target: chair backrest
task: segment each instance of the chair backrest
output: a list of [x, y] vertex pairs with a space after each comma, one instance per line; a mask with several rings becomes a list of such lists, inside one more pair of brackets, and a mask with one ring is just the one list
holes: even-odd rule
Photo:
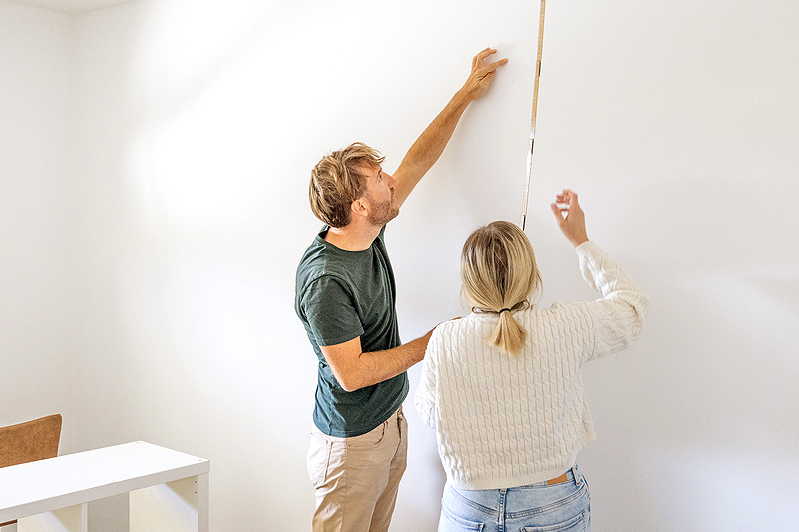
[[62, 417], [59, 413], [22, 423], [4, 427], [0, 427], [0, 467], [4, 467], [49, 458], [57, 457], [60, 440], [62, 423]]

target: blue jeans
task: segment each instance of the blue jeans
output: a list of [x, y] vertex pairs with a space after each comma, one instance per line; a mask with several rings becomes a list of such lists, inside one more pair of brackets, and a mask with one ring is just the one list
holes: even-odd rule
[[486, 532], [590, 532], [590, 498], [588, 485], [576, 466], [567, 472], [567, 482], [551, 485], [544, 482], [512, 488], [484, 490], [459, 490], [447, 483], [442, 500], [442, 509], [438, 532], [478, 531]]

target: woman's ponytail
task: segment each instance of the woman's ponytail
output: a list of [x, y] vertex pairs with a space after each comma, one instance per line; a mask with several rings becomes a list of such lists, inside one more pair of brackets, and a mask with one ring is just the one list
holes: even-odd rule
[[515, 225], [508, 222], [498, 221], [474, 231], [468, 238], [464, 246], [461, 259], [462, 296], [475, 311], [498, 313], [498, 322], [488, 341], [503, 351], [518, 355], [524, 346], [527, 338], [527, 331], [516, 321], [513, 312], [529, 307], [529, 298], [541, 285], [540, 275], [537, 269], [533, 249], [524, 232]]
[[504, 308], [499, 313], [499, 320], [493, 332], [488, 339], [493, 345], [497, 346], [500, 350], [516, 355], [521, 351], [525, 344], [526, 338], [528, 333], [515, 319], [510, 309]]

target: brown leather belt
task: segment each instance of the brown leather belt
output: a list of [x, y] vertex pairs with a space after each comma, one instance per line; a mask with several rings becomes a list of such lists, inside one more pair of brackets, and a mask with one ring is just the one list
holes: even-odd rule
[[564, 483], [568, 481], [567, 473], [565, 473], [560, 476], [556, 478], [547, 481], [547, 485], [552, 485], [562, 483]]

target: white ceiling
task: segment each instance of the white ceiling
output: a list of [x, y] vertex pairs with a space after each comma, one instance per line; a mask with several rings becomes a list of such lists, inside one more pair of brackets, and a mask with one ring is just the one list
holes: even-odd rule
[[44, 8], [70, 14], [76, 14], [95, 10], [132, 1], [133, 0], [11, 0], [16, 2]]

